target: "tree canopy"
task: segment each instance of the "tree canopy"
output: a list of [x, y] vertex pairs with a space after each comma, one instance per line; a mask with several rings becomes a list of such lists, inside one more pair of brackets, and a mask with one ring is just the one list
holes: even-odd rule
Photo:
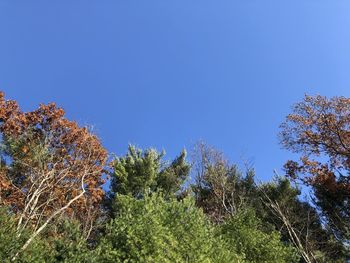
[[349, 174], [350, 168], [350, 99], [342, 97], [334, 97], [330, 99], [320, 96], [305, 96], [303, 101], [295, 105], [291, 114], [287, 116], [286, 120], [281, 126], [282, 129], [280, 135], [281, 141], [284, 147], [296, 153], [301, 153], [300, 162], [290, 160], [285, 165], [287, 173], [291, 178], [302, 180], [306, 185], [310, 185], [314, 193], [315, 203], [321, 210], [336, 238], [348, 243], [350, 239], [349, 225], [350, 221], [350, 206], [349, 208], [350, 188]]
[[88, 128], [66, 118], [64, 111], [53, 103], [40, 105], [36, 110], [23, 112], [15, 100], [5, 100], [4, 94], [0, 93], [0, 262], [87, 262], [141, 262], [284, 263], [347, 262], [350, 258], [349, 252], [350, 128], [350, 99], [339, 97], [306, 96], [303, 101], [297, 104], [281, 126], [280, 137], [282, 145], [300, 156], [300, 160], [288, 160], [285, 165], [285, 176], [275, 175], [269, 182], [257, 182], [254, 166], [241, 167], [227, 159], [223, 153], [203, 142], [198, 142], [188, 156], [185, 149], [173, 158], [166, 159], [165, 152], [152, 148], [141, 149], [130, 144], [125, 155], [117, 156], [108, 153], [97, 136]]

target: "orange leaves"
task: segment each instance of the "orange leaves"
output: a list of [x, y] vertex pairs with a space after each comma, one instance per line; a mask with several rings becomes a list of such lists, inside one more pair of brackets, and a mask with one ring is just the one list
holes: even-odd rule
[[[48, 216], [54, 211], [65, 205], [68, 201], [81, 193], [81, 181], [83, 177], [87, 190], [82, 200], [74, 204], [74, 210], [66, 210], [82, 218], [89, 206], [96, 206], [101, 202], [104, 193], [101, 188], [103, 183], [102, 176], [107, 158], [107, 153], [96, 136], [90, 133], [87, 128], [78, 126], [77, 122], [66, 120], [64, 110], [51, 103], [46, 105], [42, 104], [36, 110], [29, 112], [22, 112], [15, 101], [4, 100], [4, 94], [0, 92], [0, 130], [7, 145], [12, 163], [8, 165], [8, 172], [6, 177], [0, 177], [0, 202], [9, 204], [15, 207], [25, 208], [22, 212], [24, 216], [35, 220], [41, 220], [42, 216]], [[23, 199], [10, 199], [10, 195], [3, 195], [9, 185], [5, 178], [15, 182], [12, 188], [16, 188], [27, 196]], [[36, 215], [41, 215], [37, 219]]]
[[298, 173], [305, 174], [310, 177], [305, 180], [311, 184], [319, 184], [323, 182], [325, 187], [334, 190], [336, 186], [332, 180], [334, 174], [333, 170], [338, 172], [344, 169], [349, 171], [350, 167], [350, 99], [342, 97], [335, 97], [328, 99], [322, 96], [310, 96], [306, 95], [303, 101], [294, 106], [293, 113], [287, 116], [286, 120], [281, 126], [282, 130], [280, 134], [281, 138], [281, 142], [286, 148], [302, 154], [300, 164], [291, 161], [287, 162], [285, 166], [288, 175], [295, 178]]

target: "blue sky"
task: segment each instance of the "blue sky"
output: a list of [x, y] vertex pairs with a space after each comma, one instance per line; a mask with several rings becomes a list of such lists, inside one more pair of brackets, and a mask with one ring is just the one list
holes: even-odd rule
[[83, 124], [91, 124], [102, 140], [107, 149], [117, 154], [125, 153], [128, 143], [135, 143], [142, 147], [164, 148], [171, 157], [185, 147], [189, 149], [197, 140], [202, 139], [222, 150], [234, 162], [243, 158], [253, 161], [258, 177], [263, 180], [271, 178], [273, 169], [280, 170], [284, 162], [293, 155], [280, 148], [277, 138], [278, 127], [290, 110], [292, 104], [302, 99], [305, 93], [332, 96], [337, 95], [350, 96], [350, 2], [338, 0], [274, 0], [225, 0], [221, 1], [195, 0], [149, 0], [145, 1], [123, 0], [0, 0], [0, 89], [6, 92], [7, 97], [18, 100], [24, 110], [32, 110], [40, 103], [55, 102], [66, 110], [69, 117]]

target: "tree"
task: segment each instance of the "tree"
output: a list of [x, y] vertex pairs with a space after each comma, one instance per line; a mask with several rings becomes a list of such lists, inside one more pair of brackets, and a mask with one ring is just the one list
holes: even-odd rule
[[[9, 212], [6, 208], [2, 207], [0, 209], [0, 262], [7, 263], [11, 262], [11, 258], [13, 258], [21, 247], [21, 243], [22, 245], [30, 235], [30, 231], [27, 230], [23, 231], [22, 236], [18, 237], [16, 232], [17, 226], [16, 218], [12, 215]], [[36, 238], [32, 243], [30, 248], [25, 251], [17, 258], [18, 262], [28, 263], [35, 262], [50, 262], [50, 256], [51, 252], [50, 249], [44, 241], [38, 238]]]
[[0, 204], [9, 206], [18, 219], [16, 234], [19, 238], [25, 229], [31, 229], [32, 233], [19, 252], [25, 250], [28, 246], [51, 222], [59, 217], [73, 217], [79, 219], [83, 223], [86, 236], [91, 233], [91, 224], [86, 217], [89, 211], [97, 210], [103, 197], [103, 192], [101, 187], [103, 183], [102, 175], [107, 156], [106, 152], [95, 135], [91, 134], [88, 129], [79, 127], [77, 123], [67, 120], [64, 116], [64, 111], [53, 104], [41, 105], [37, 110], [30, 112], [22, 112], [15, 101], [8, 101], [4, 99], [4, 95], [0, 92], [0, 130], [2, 137], [2, 165], [0, 171]]
[[195, 147], [192, 155], [194, 166], [194, 182], [191, 186], [195, 196], [197, 206], [201, 207], [208, 216], [216, 223], [221, 223], [228, 217], [235, 215], [241, 208], [249, 205], [253, 200], [255, 193], [254, 171], [248, 168], [245, 174], [240, 171], [237, 165], [230, 164], [225, 158], [222, 153], [200, 141]]
[[270, 233], [266, 233], [260, 230], [261, 226], [259, 219], [255, 216], [255, 212], [251, 209], [240, 210], [237, 214], [226, 221], [220, 228], [224, 237], [234, 250], [243, 255], [247, 262], [256, 263], [264, 262], [279, 263], [286, 262], [290, 263], [299, 261], [299, 258], [294, 248], [284, 244], [280, 241], [280, 236], [278, 232], [274, 231]]
[[[67, 262], [71, 263], [90, 262], [96, 262], [97, 259], [93, 250], [89, 249], [85, 238], [82, 232], [78, 222], [67, 221], [63, 221], [58, 224], [48, 226], [46, 230], [40, 237], [36, 237], [29, 247], [19, 255], [16, 258], [16, 262], [30, 263], [39, 262], [46, 263]], [[4, 208], [0, 208], [0, 261], [5, 263], [8, 262], [15, 256], [22, 245], [31, 235], [31, 229], [25, 229], [19, 238], [17, 234], [17, 225], [16, 218], [12, 215]], [[55, 236], [51, 234], [55, 232]]]
[[262, 204], [257, 203], [256, 208], [257, 214], [264, 222], [267, 227], [271, 226], [280, 232], [283, 241], [294, 245], [298, 252], [302, 258], [302, 262], [345, 262], [345, 252], [341, 243], [335, 241], [326, 229], [323, 228], [321, 219], [315, 207], [305, 200], [298, 199], [302, 191], [292, 186], [290, 181], [284, 177], [276, 177], [273, 181], [259, 185], [259, 191]]
[[160, 190], [167, 196], [173, 195], [179, 192], [184, 182], [187, 178], [190, 170], [190, 166], [186, 161], [186, 151], [184, 151], [170, 163], [163, 160], [164, 152], [160, 153], [154, 149], [148, 149], [143, 152], [142, 150], [135, 147], [136, 146], [129, 145], [128, 152], [125, 157], [116, 158], [112, 163], [113, 170], [112, 177], [111, 190], [115, 195], [115, 193], [137, 197], [142, 197], [148, 192], [152, 192]]
[[238, 169], [236, 165], [230, 165], [221, 152], [201, 142], [197, 144], [193, 156], [194, 161], [195, 182], [192, 186], [194, 191], [197, 205], [205, 211], [215, 223], [225, 224], [230, 218], [243, 210], [250, 209], [254, 210], [257, 218], [263, 222], [260, 230], [267, 234], [276, 231], [280, 232], [282, 241], [296, 247], [299, 254], [304, 256], [310, 263], [315, 257], [319, 261], [327, 262], [327, 260], [344, 259], [344, 251], [342, 245], [331, 238], [329, 234], [322, 226], [321, 220], [315, 208], [311, 206], [308, 202], [299, 200], [300, 190], [292, 186], [287, 178], [282, 178], [278, 177], [275, 181], [260, 185], [256, 185], [253, 172], [250, 168], [245, 175]]
[[215, 236], [214, 230], [204, 216], [200, 209], [195, 206], [193, 201], [188, 197], [180, 201], [173, 198], [164, 199], [163, 195], [158, 193], [154, 193], [141, 199], [136, 199], [127, 195], [117, 195], [116, 199], [119, 208], [117, 217], [108, 224], [105, 236], [104, 236], [98, 249], [100, 252], [100, 260], [103, 262], [242, 262], [237, 254], [232, 250], [230, 251], [220, 238]]
[[349, 175], [350, 169], [350, 99], [342, 97], [334, 97], [330, 99], [320, 96], [305, 96], [304, 100], [294, 106], [292, 113], [287, 116], [286, 120], [281, 126], [281, 131], [280, 136], [282, 145], [293, 152], [301, 154], [300, 162], [288, 161], [285, 165], [287, 175], [294, 179], [299, 179], [307, 185], [312, 187], [315, 203], [320, 209], [335, 237], [340, 240], [344, 241], [344, 245], [350, 241], [350, 233], [349, 229], [350, 221], [350, 179]]
[[84, 235], [81, 231], [81, 227], [79, 221], [65, 220], [54, 226], [55, 228], [55, 235], [45, 237], [45, 240], [49, 242], [51, 246], [51, 256], [52, 262], [80, 263], [88, 263], [99, 262], [94, 250], [89, 248], [88, 243]]

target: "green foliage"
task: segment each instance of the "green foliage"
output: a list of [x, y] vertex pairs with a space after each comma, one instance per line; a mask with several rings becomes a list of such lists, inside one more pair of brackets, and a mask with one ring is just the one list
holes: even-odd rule
[[[347, 249], [350, 250], [350, 198], [349, 191], [350, 187], [349, 182], [349, 177], [341, 175], [334, 184], [335, 185], [334, 189], [330, 190], [322, 184], [318, 184], [313, 186], [314, 202], [317, 206], [322, 212], [322, 214], [327, 220], [328, 227], [331, 229], [333, 234], [336, 239], [341, 240], [343, 244], [347, 244]], [[350, 174], [350, 170], [343, 172]]]
[[245, 173], [241, 172], [236, 165], [229, 165], [225, 166], [208, 166], [206, 172], [200, 181], [201, 182], [191, 186], [195, 193], [196, 203], [200, 207], [216, 222], [222, 222], [227, 218], [238, 212], [241, 208], [249, 206], [256, 202], [256, 188], [254, 178], [255, 174], [253, 170], [249, 170]]
[[221, 223], [239, 211], [242, 207], [246, 207], [256, 202], [256, 187], [254, 179], [255, 175], [254, 170], [249, 168], [243, 173], [236, 164], [232, 164], [224, 157], [223, 153], [218, 151], [212, 147], [200, 142], [195, 147], [193, 154], [194, 169], [195, 179], [191, 186], [194, 193], [197, 206], [201, 207], [214, 223]]
[[[298, 188], [292, 186], [290, 181], [284, 177], [276, 177], [274, 181], [264, 184], [259, 187], [260, 191], [259, 192], [267, 195], [273, 202], [277, 202], [282, 211], [287, 217], [293, 227], [299, 235], [300, 238], [304, 244], [307, 244], [308, 250], [314, 254], [318, 262], [327, 262], [339, 260], [342, 262], [347, 261], [345, 260], [346, 254], [343, 244], [333, 239], [328, 229], [325, 229], [322, 225], [321, 219], [316, 209], [307, 202], [299, 199], [301, 192]], [[277, 216], [263, 204], [257, 202], [254, 206], [256, 213], [264, 222], [264, 229], [275, 229], [279, 230], [283, 241], [291, 243], [290, 237], [288, 231], [279, 217]], [[265, 199], [264, 195], [261, 195], [261, 199]]]
[[[1, 207], [0, 210], [0, 262], [11, 262], [11, 260], [21, 248], [24, 243], [27, 239], [29, 234], [28, 232], [23, 232], [21, 236], [17, 236], [16, 229], [17, 225], [14, 217], [10, 215], [6, 208]], [[36, 239], [25, 251], [21, 252], [15, 262], [27, 263], [32, 262], [45, 263], [50, 257], [50, 250], [48, 246], [41, 239]]]
[[[70, 263], [91, 262], [95, 262], [94, 252], [88, 248], [86, 240], [82, 237], [79, 224], [67, 221], [53, 226], [39, 238], [35, 239], [26, 250], [22, 251], [14, 262], [29, 263], [46, 263], [65, 262]], [[22, 232], [20, 237], [17, 234], [16, 229], [17, 225], [14, 217], [10, 215], [6, 209], [2, 208], [0, 210], [0, 262], [12, 262], [11, 260], [21, 248], [25, 241], [29, 238], [30, 232], [26, 231]]]
[[83, 238], [80, 225], [76, 222], [64, 221], [56, 227], [55, 234], [52, 238], [48, 238], [52, 246], [52, 258], [53, 262], [79, 263], [82, 262], [96, 262], [93, 251], [88, 248], [87, 241]]
[[201, 211], [195, 207], [193, 200], [186, 198], [180, 201], [173, 199], [169, 200], [165, 200], [161, 194], [154, 194], [141, 200], [138, 200], [129, 196], [116, 196], [119, 207], [119, 212], [117, 217], [108, 224], [106, 234], [103, 239], [99, 248], [100, 254], [104, 262], [240, 262], [239, 256], [233, 251], [229, 251], [222, 240], [214, 235], [214, 230]]
[[153, 192], [160, 189], [165, 195], [172, 195], [179, 191], [182, 185], [188, 176], [190, 170], [190, 166], [186, 161], [186, 152], [184, 151], [170, 163], [170, 164], [163, 160], [164, 153], [160, 153], [153, 149], [150, 149], [143, 151], [134, 146], [130, 145], [126, 156], [118, 158], [114, 161], [113, 166], [114, 168], [111, 187], [112, 192], [125, 195], [128, 195], [139, 198], [149, 192]]
[[[88, 203], [92, 198], [99, 199], [89, 191], [97, 186], [92, 181], [85, 184], [94, 186], [86, 191], [84, 200], [77, 201], [69, 209], [79, 204], [83, 207], [78, 217], [77, 210], [60, 216], [49, 222], [46, 228], [22, 251], [23, 246], [33, 234], [46, 209], [62, 198], [68, 197], [73, 193], [59, 190], [54, 198], [52, 194], [57, 185], [48, 190], [48, 185], [42, 185], [47, 192], [38, 194], [44, 200], [54, 200], [49, 204], [43, 203], [38, 206], [43, 208], [42, 213], [31, 209], [30, 219], [21, 230], [17, 230], [23, 201], [30, 199], [29, 191], [38, 185], [31, 178], [50, 167], [57, 167], [57, 174], [64, 173], [65, 165], [71, 158], [71, 141], [66, 142], [69, 147], [63, 150], [52, 150], [62, 146], [62, 138], [57, 135], [68, 130], [59, 128], [57, 133], [51, 133], [48, 125], [44, 127], [52, 142], [49, 148], [42, 130], [34, 125], [21, 135], [11, 132], [6, 135], [2, 130], [0, 146], [0, 222], [0, 262], [9, 263], [15, 255], [15, 262], [28, 263], [44, 263], [141, 262], [260, 263], [297, 263], [309, 258], [318, 262], [346, 262], [349, 257], [346, 248], [350, 244], [336, 239], [348, 240], [348, 177], [340, 178], [336, 183], [329, 180], [313, 186], [316, 203], [328, 220], [322, 223], [319, 212], [309, 201], [300, 199], [300, 190], [293, 186], [288, 179], [279, 177], [275, 181], [256, 186], [254, 169], [248, 169], [244, 172], [224, 158], [223, 154], [202, 143], [198, 144], [193, 163], [195, 178], [187, 189], [183, 188], [191, 167], [187, 161], [185, 150], [172, 161], [164, 160], [164, 153], [151, 149], [142, 150], [130, 145], [127, 154], [114, 160], [109, 200], [103, 212], [101, 206]], [[59, 165], [53, 164], [54, 159], [59, 158], [62, 153], [65, 161]], [[88, 241], [82, 231], [91, 229], [93, 233]], [[82, 165], [72, 170], [74, 175], [82, 172]], [[297, 234], [297, 243], [291, 233], [290, 228]], [[106, 167], [97, 158], [101, 169]], [[36, 123], [36, 117], [29, 118]], [[69, 190], [76, 191], [74, 185]], [[78, 157], [79, 162], [86, 159]], [[188, 196], [191, 189], [193, 197]], [[80, 223], [72, 218], [81, 219]], [[25, 184], [27, 176], [29, 184]], [[102, 190], [97, 196], [102, 196]]]
[[289, 263], [294, 262], [298, 262], [298, 257], [295, 250], [291, 246], [287, 246], [280, 241], [280, 236], [278, 232], [266, 233], [261, 230], [261, 223], [255, 215], [254, 210], [245, 210], [247, 211], [242, 211], [224, 223], [220, 228], [225, 239], [236, 251], [244, 256], [247, 262], [256, 263], [280, 263], [284, 262]]

